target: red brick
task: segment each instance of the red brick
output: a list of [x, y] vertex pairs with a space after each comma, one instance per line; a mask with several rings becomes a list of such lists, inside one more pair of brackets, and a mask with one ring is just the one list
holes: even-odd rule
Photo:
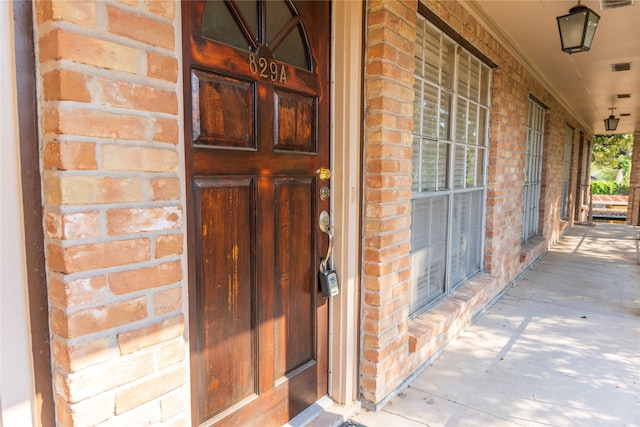
[[184, 318], [181, 314], [164, 320], [160, 322], [134, 330], [125, 332], [118, 334], [118, 344], [120, 352], [123, 355], [132, 353], [172, 339], [183, 335], [184, 329]]
[[116, 107], [138, 110], [177, 114], [178, 110], [177, 97], [175, 91], [168, 91], [147, 86], [116, 81], [101, 78], [100, 83], [103, 104]]
[[170, 19], [173, 19], [175, 16], [175, 2], [171, 0], [145, 0], [145, 4], [146, 4], [149, 11], [160, 16]]
[[52, 342], [53, 356], [57, 364], [68, 371], [75, 371], [106, 362], [117, 354], [114, 350], [109, 337], [101, 337], [88, 341], [84, 341], [77, 343], [68, 343], [56, 338]]
[[164, 396], [160, 402], [162, 420], [166, 420], [173, 417], [182, 412], [186, 411], [185, 402], [189, 402], [189, 397], [187, 393], [184, 389], [165, 397]]
[[53, 271], [71, 273], [121, 265], [125, 265], [138, 262], [145, 261], [150, 259], [150, 244], [149, 239], [132, 239], [128, 240], [123, 240], [63, 247], [53, 244], [47, 245], [48, 262], [49, 268]]
[[183, 288], [179, 287], [174, 288], [158, 292], [153, 296], [154, 306], [154, 314], [159, 315], [182, 309], [182, 289]]
[[179, 141], [178, 137], [179, 129], [177, 120], [173, 119], [159, 118], [154, 119], [154, 133], [153, 140], [160, 142], [166, 142], [172, 144], [177, 145]]
[[112, 273], [108, 277], [109, 285], [112, 292], [117, 295], [124, 294], [150, 288], [156, 288], [177, 282], [182, 279], [182, 269], [180, 260], [161, 264], [157, 266]]
[[174, 34], [174, 27], [167, 23], [161, 22], [145, 17], [130, 13], [108, 6], [107, 5], [108, 21], [108, 30], [112, 33], [130, 38], [151, 45], [173, 50], [175, 45]]
[[148, 123], [148, 119], [144, 117], [122, 115], [90, 110], [78, 109], [71, 110], [52, 110], [45, 113], [43, 119], [43, 128], [45, 133], [50, 133], [118, 139], [125, 140], [146, 140], [148, 135], [149, 128]]
[[115, 397], [116, 404], [115, 408], [116, 414], [120, 414], [159, 397], [177, 388], [185, 383], [187, 379], [187, 372], [185, 366], [180, 366], [163, 372], [158, 376], [139, 382], [132, 386], [126, 387], [121, 390], [116, 392]]
[[101, 68], [127, 72], [135, 74], [137, 65], [136, 50], [126, 46], [84, 35], [73, 33], [60, 29], [54, 29], [41, 38], [39, 44], [40, 59], [43, 61], [64, 59]]
[[172, 234], [166, 235], [158, 236], [156, 240], [155, 258], [160, 258], [174, 255], [178, 255], [183, 253], [183, 234]]
[[[134, 381], [149, 375], [153, 372], [153, 354], [136, 354], [129, 357], [113, 358], [108, 362], [72, 373], [66, 373], [59, 370], [54, 373], [55, 388], [58, 395], [70, 403], [76, 403], [100, 394], [104, 392]], [[133, 426], [138, 424], [128, 424]]]
[[94, 27], [96, 23], [96, 5], [94, 1], [82, 1], [78, 0], [74, 1], [64, 0], [50, 0], [46, 1], [36, 1], [37, 22], [40, 24], [50, 20], [57, 21], [65, 21], [89, 27]]
[[65, 214], [51, 213], [47, 213], [45, 217], [46, 230], [49, 237], [57, 238], [66, 240], [87, 238], [92, 237], [98, 237], [100, 233], [99, 226], [98, 211], [90, 211], [88, 212], [81, 212]]
[[147, 55], [147, 75], [150, 77], [168, 81], [175, 83], [177, 82], [178, 72], [178, 62], [176, 58], [164, 55], [154, 52], [149, 52]]
[[115, 401], [113, 393], [104, 393], [91, 397], [75, 404], [70, 404], [59, 398], [56, 401], [56, 415], [58, 418], [59, 425], [70, 426], [92, 426], [101, 424], [106, 421], [114, 415]]
[[49, 296], [51, 301], [63, 307], [70, 307], [97, 302], [103, 292], [106, 288], [106, 276], [100, 276], [78, 279], [67, 281], [64, 276], [50, 272], [49, 281]]
[[52, 328], [54, 332], [65, 338], [74, 338], [107, 330], [126, 324], [131, 323], [145, 319], [148, 315], [147, 310], [146, 297], [140, 297], [134, 299], [121, 301], [108, 305], [92, 308], [88, 308], [79, 310], [67, 315], [57, 312], [55, 316], [52, 316]]
[[48, 201], [67, 205], [95, 204], [125, 202], [134, 202], [142, 200], [142, 191], [140, 179], [138, 177], [132, 178], [118, 178], [87, 176], [66, 176], [61, 178], [46, 180], [45, 182], [49, 184], [46, 188], [52, 193], [46, 197]]
[[45, 100], [72, 101], [85, 102], [91, 102], [92, 97], [87, 85], [89, 78], [85, 74], [67, 70], [53, 70], [43, 76], [43, 91]]
[[167, 149], [144, 147], [117, 145], [104, 145], [102, 148], [102, 157], [103, 167], [105, 170], [128, 171], [153, 172], [167, 172], [176, 170], [179, 162], [178, 153], [172, 149]]
[[54, 141], [46, 144], [43, 155], [43, 167], [46, 169], [71, 170], [94, 170], [98, 168], [96, 157], [96, 144], [89, 142], [62, 142]]
[[184, 361], [186, 356], [185, 342], [181, 337], [170, 341], [161, 345], [160, 350], [160, 368], [164, 368], [177, 363]]
[[115, 209], [107, 211], [107, 226], [108, 234], [113, 235], [154, 231], [177, 229], [182, 226], [182, 210], [180, 206], [168, 206], [162, 207], [135, 209]]
[[181, 183], [179, 178], [173, 177], [164, 177], [155, 179], [150, 182], [152, 193], [152, 200], [156, 201], [163, 200], [176, 200], [180, 199], [181, 191]]

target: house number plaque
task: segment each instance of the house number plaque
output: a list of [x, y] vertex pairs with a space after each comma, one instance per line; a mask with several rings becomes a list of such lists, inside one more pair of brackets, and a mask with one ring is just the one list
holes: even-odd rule
[[279, 65], [276, 61], [260, 57], [258, 59], [254, 53], [249, 53], [248, 58], [250, 72], [264, 79], [269, 79], [274, 82], [278, 82], [284, 84], [288, 83], [287, 82], [285, 65]]

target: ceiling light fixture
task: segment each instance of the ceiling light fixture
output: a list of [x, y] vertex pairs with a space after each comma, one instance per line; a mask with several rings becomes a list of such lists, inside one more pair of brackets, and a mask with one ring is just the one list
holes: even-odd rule
[[606, 119], [604, 121], [606, 131], [614, 131], [617, 129], [618, 123], [620, 119], [615, 117], [613, 114], [614, 107], [610, 107], [611, 113], [611, 115]]
[[557, 17], [558, 26], [559, 30], [562, 47], [562, 51], [571, 54], [584, 51], [589, 51], [593, 40], [600, 16], [586, 6], [581, 5], [579, 0], [577, 5], [573, 7], [569, 10], [569, 14]]

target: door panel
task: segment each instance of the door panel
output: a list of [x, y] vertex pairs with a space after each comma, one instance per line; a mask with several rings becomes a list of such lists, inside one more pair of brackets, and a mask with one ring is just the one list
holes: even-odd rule
[[255, 148], [254, 121], [254, 104], [255, 92], [254, 83], [218, 75], [200, 70], [192, 70], [192, 91], [193, 97], [192, 112], [193, 144], [226, 147]]
[[317, 148], [315, 144], [316, 140], [317, 102], [317, 98], [299, 93], [297, 94], [276, 89], [274, 94], [275, 98], [275, 134], [274, 141], [276, 150], [285, 150], [305, 152], [311, 153], [316, 152]]
[[311, 179], [305, 178], [277, 179], [275, 184], [276, 194], [276, 224], [278, 230], [275, 248], [277, 270], [276, 276], [279, 280], [276, 297], [277, 313], [278, 352], [276, 356], [276, 378], [281, 377], [308, 362], [314, 361], [314, 341], [308, 338], [314, 336], [315, 327], [314, 322], [315, 272], [317, 271], [312, 264], [298, 262], [298, 258], [312, 259], [315, 245], [315, 240], [310, 232], [313, 228], [310, 207], [316, 193]]
[[319, 210], [329, 210], [329, 201], [319, 199], [317, 170], [329, 167], [329, 3], [321, 1], [183, 1], [185, 101], [185, 155], [188, 186], [187, 195], [192, 393], [194, 425], [282, 425], [327, 393], [328, 309], [317, 284], [318, 265], [328, 242], [317, 226]]
[[[195, 182], [197, 204], [200, 208], [198, 225], [197, 246], [201, 259], [196, 288], [202, 293], [199, 297], [202, 316], [204, 372], [207, 379], [206, 386], [207, 397], [204, 411], [207, 416], [214, 415], [253, 395], [255, 391], [255, 368], [257, 351], [253, 325], [255, 325], [255, 290], [251, 267], [253, 263], [251, 249], [254, 225], [250, 214], [253, 210], [253, 179], [220, 179], [198, 178]], [[241, 364], [229, 364], [225, 362], [236, 358], [248, 361]]]

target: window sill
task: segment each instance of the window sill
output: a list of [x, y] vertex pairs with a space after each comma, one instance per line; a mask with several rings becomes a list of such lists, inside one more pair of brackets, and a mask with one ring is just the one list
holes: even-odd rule
[[453, 294], [441, 300], [428, 310], [409, 322], [409, 353], [420, 353], [420, 359], [425, 361], [443, 347], [447, 342], [456, 337], [472, 323], [476, 315], [489, 304], [501, 290], [498, 279], [486, 273], [480, 273], [457, 289]]
[[521, 264], [529, 265], [537, 259], [547, 251], [548, 247], [548, 240], [540, 236], [533, 236], [525, 243], [521, 244], [520, 256], [519, 260]]

